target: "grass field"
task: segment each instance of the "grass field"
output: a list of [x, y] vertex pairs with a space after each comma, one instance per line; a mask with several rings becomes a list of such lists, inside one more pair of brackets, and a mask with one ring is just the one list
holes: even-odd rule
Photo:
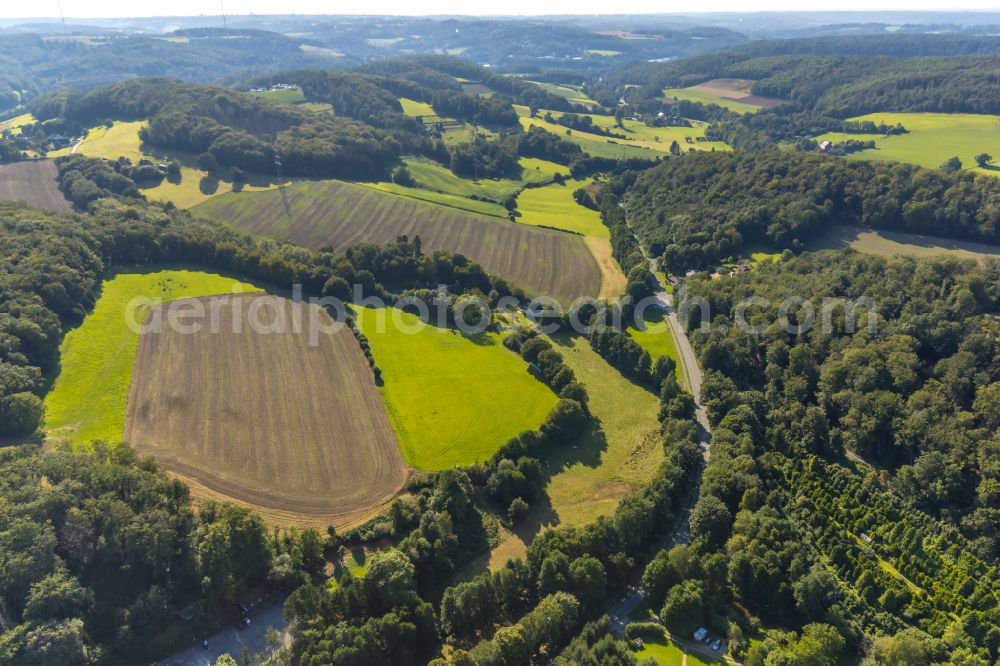
[[[571, 102], [589, 107], [599, 106], [597, 102], [589, 97], [580, 87], [576, 86], [555, 84], [532, 81], [531, 82], [549, 92], [563, 97]], [[588, 51], [588, 53], [596, 55], [619, 55], [618, 52], [605, 51], [601, 52], [593, 51]]]
[[360, 185], [398, 196], [405, 197], [429, 203], [496, 218], [508, 220], [508, 210], [501, 205], [491, 202], [472, 199], [463, 196], [416, 187], [408, 187], [388, 182], [364, 183]]
[[402, 106], [404, 114], [411, 117], [430, 116], [437, 116], [431, 104], [417, 101], [406, 98], [400, 98], [400, 102]]
[[569, 300], [585, 295], [596, 296], [601, 290], [601, 270], [581, 238], [556, 231], [536, 228], [390, 194], [374, 188], [335, 181], [302, 181], [280, 189], [263, 192], [225, 194], [198, 206], [194, 211], [199, 217], [232, 224], [252, 234], [275, 237], [313, 248], [329, 244], [341, 250], [363, 241], [389, 243], [401, 235], [420, 236], [425, 251], [443, 249], [459, 252], [481, 263], [488, 272], [503, 277], [535, 294], [546, 294]]
[[585, 180], [568, 180], [562, 185], [555, 183], [539, 188], [526, 189], [518, 196], [519, 223], [555, 228], [583, 235], [585, 244], [590, 251], [602, 274], [602, 281], [599, 296], [603, 298], [616, 299], [624, 293], [627, 281], [617, 261], [613, 258], [609, 232], [601, 220], [599, 213], [577, 204], [573, 197], [573, 192], [580, 187], [588, 185], [591, 181]]
[[518, 196], [518, 209], [521, 214], [517, 219], [518, 223], [538, 226], [544, 226], [600, 238], [609, 238], [609, 231], [601, 220], [600, 213], [580, 205], [573, 198], [574, 191], [590, 183], [589, 178], [579, 180], [568, 180], [563, 184], [553, 183], [543, 187], [526, 189]]
[[0, 166], [0, 200], [21, 201], [33, 207], [53, 210], [64, 213], [72, 212], [72, 205], [58, 188], [56, 164], [49, 160], [19, 162]]
[[[356, 524], [396, 496], [407, 476], [395, 435], [366, 359], [352, 332], [345, 326], [324, 335], [305, 325], [297, 332], [291, 325], [293, 315], [308, 323], [315, 316], [328, 327], [333, 323], [317, 305], [297, 304], [284, 298], [254, 294], [183, 300], [184, 305], [218, 313], [220, 324], [214, 332], [208, 323], [192, 334], [170, 326], [141, 335], [131, 384], [124, 440], [191, 484], [195, 496], [222, 497], [253, 507], [275, 523], [319, 526]], [[149, 309], [148, 320], [166, 319], [163, 305]], [[286, 323], [282, 329], [254, 328], [255, 321]]]
[[30, 113], [25, 113], [7, 120], [0, 122], [0, 132], [10, 130], [12, 134], [17, 135], [21, 133], [21, 127], [28, 124], [33, 124], [37, 122], [37, 119]]
[[[617, 127], [614, 116], [597, 114], [585, 114], [590, 117], [594, 125], [606, 131], [627, 136], [627, 139], [604, 137], [594, 134], [605, 141], [609, 139], [635, 147], [645, 148], [667, 153], [675, 140], [683, 153], [692, 150], [730, 150], [729, 146], [723, 142], [699, 141], [704, 135], [708, 126], [705, 122], [695, 121], [693, 127], [652, 127], [640, 121], [623, 119], [621, 127]], [[552, 111], [553, 117], [560, 118], [561, 112]], [[542, 111], [542, 115], [550, 112]], [[686, 140], [690, 138], [691, 144]]]
[[944, 255], [964, 259], [984, 260], [989, 257], [1000, 257], [1000, 247], [965, 241], [960, 241], [935, 237], [845, 226], [832, 226], [815, 234], [807, 240], [807, 246], [810, 250], [852, 248], [859, 251], [888, 257], [895, 256], [927, 257]]
[[603, 515], [610, 515], [624, 496], [649, 482], [664, 454], [658, 438], [658, 398], [649, 391], [627, 380], [598, 355], [582, 337], [555, 339], [557, 349], [564, 357], [566, 363], [586, 387], [590, 398], [589, 408], [600, 426], [577, 443], [576, 448], [564, 448], [549, 458], [553, 470], [560, 470], [551, 479], [547, 491], [560, 524], [584, 525]]
[[[394, 309], [357, 308], [359, 326], [370, 341], [372, 353], [384, 379], [381, 391], [407, 464], [425, 470], [438, 470], [485, 461], [509, 439], [522, 431], [535, 429], [542, 423], [558, 400], [551, 390], [532, 376], [523, 360], [503, 346], [497, 333], [469, 337], [455, 330], [428, 326], [416, 333], [408, 332], [419, 320], [416, 316]], [[402, 326], [394, 325], [397, 317]]]
[[530, 118], [522, 115], [520, 119], [522, 127], [526, 129], [536, 126], [558, 135], [562, 138], [580, 146], [583, 151], [592, 156], [596, 157], [620, 159], [636, 158], [647, 159], [654, 159], [662, 155], [662, 151], [636, 145], [621, 139], [615, 139], [608, 137], [572, 130], [570, 134], [566, 134], [567, 128], [557, 124], [548, 122], [540, 118]]
[[[79, 327], [68, 331], [60, 347], [60, 372], [46, 398], [46, 428], [49, 437], [83, 445], [93, 440], [104, 440], [115, 443], [121, 440], [124, 428], [129, 387], [139, 336], [126, 325], [127, 305], [137, 296], [170, 300], [233, 292], [234, 286], [247, 292], [256, 290], [255, 286], [219, 275], [183, 270], [156, 270], [145, 273], [123, 273], [112, 276], [104, 282], [100, 297], [94, 309]], [[140, 308], [132, 321], [141, 321], [145, 313]]]
[[468, 123], [463, 123], [460, 127], [452, 129], [446, 129], [442, 135], [442, 139], [446, 145], [450, 147], [458, 144], [472, 141], [477, 136], [489, 139], [498, 135], [482, 127], [475, 127]]
[[364, 577], [367, 572], [367, 563], [368, 553], [361, 548], [355, 548], [355, 550], [348, 550], [345, 556], [333, 565], [333, 570], [327, 581], [327, 589], [331, 591], [340, 587], [339, 580], [345, 572], [353, 577], [359, 579]]
[[588, 391], [590, 409], [598, 424], [572, 445], [556, 449], [548, 456], [547, 469], [552, 475], [546, 488], [547, 501], [535, 501], [526, 519], [512, 532], [506, 532], [499, 546], [492, 551], [488, 563], [491, 570], [502, 566], [509, 558], [523, 556], [534, 537], [543, 530], [556, 525], [583, 526], [614, 512], [622, 498], [650, 481], [663, 457], [663, 451], [658, 436], [658, 399], [649, 391], [626, 379], [595, 352], [584, 338], [560, 338], [554, 340], [556, 349]]
[[[448, 169], [431, 161], [418, 158], [405, 158], [404, 162], [414, 179], [421, 187], [464, 197], [483, 197], [496, 201], [500, 201], [515, 193], [529, 183], [540, 183], [550, 181], [557, 172], [568, 176], [569, 168], [554, 163], [532, 158], [521, 158], [519, 161], [523, 169], [520, 179], [481, 179], [477, 181], [457, 176]], [[506, 217], [506, 209], [501, 216]]]
[[[661, 666], [682, 666], [685, 657], [684, 652], [668, 639], [660, 640], [644, 640], [644, 649], [634, 652], [635, 656], [640, 660], [652, 658]], [[709, 666], [726, 664], [723, 659], [712, 659], [696, 655], [688, 651], [686, 658], [686, 666]]]
[[[661, 311], [649, 309], [645, 311], [644, 327], [640, 329], [633, 327], [627, 329], [628, 335], [639, 344], [654, 360], [662, 356], [666, 356], [678, 363], [678, 356], [675, 342]], [[678, 364], [678, 374], [680, 369]]]
[[[923, 113], [875, 113], [850, 119], [857, 121], [871, 120], [877, 124], [885, 123], [891, 125], [901, 123], [910, 132], [902, 135], [884, 136], [880, 134], [869, 135], [830, 133], [817, 137], [818, 141], [829, 140], [835, 143], [852, 139], [859, 140], [873, 140], [877, 148], [847, 155], [847, 159], [868, 159], [907, 162], [935, 169], [951, 157], [958, 156], [965, 169], [1000, 177], [1000, 117], [987, 115]], [[979, 168], [973, 159], [976, 155], [985, 152], [995, 157], [996, 163], [985, 169]]]
[[295, 104], [306, 102], [306, 98], [301, 89], [296, 87], [292, 89], [280, 89], [249, 93], [251, 95], [268, 101]]
[[686, 88], [672, 88], [664, 90], [664, 95], [669, 98], [718, 105], [738, 113], [753, 113], [765, 108], [781, 104], [783, 100], [774, 99], [753, 95], [751, 89], [754, 81], [738, 79], [715, 79], [698, 85]]
[[[170, 201], [180, 208], [188, 208], [232, 189], [232, 180], [228, 176], [229, 170], [219, 170], [220, 181], [216, 192], [202, 192], [201, 180], [207, 173], [194, 167], [195, 156], [181, 152], [152, 149], [144, 152], [140, 142], [139, 131], [145, 125], [145, 121], [132, 122], [115, 122], [111, 128], [100, 126], [90, 129], [76, 152], [91, 157], [101, 157], [114, 160], [121, 156], [127, 157], [135, 163], [144, 158], [156, 162], [168, 159], [176, 159], [182, 164], [180, 183], [173, 183], [166, 179], [152, 187], [139, 186], [143, 194], [153, 201]], [[250, 191], [266, 189], [272, 186], [267, 180], [250, 177], [244, 189]], [[71, 149], [49, 152], [49, 157], [56, 157], [70, 153]]]

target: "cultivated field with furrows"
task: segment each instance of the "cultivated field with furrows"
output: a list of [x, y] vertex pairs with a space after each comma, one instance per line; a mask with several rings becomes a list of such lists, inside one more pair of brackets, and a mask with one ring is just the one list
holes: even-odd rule
[[0, 166], [0, 199], [23, 202], [33, 207], [53, 210], [64, 213], [72, 212], [72, 206], [58, 188], [56, 165], [50, 161], [26, 161]]
[[708, 104], [714, 103], [738, 113], [755, 112], [764, 108], [769, 108], [783, 104], [784, 100], [752, 94], [752, 88], [755, 81], [740, 79], [723, 78], [708, 81], [691, 87], [679, 89], [669, 89], [665, 91], [666, 97], [681, 100], [686, 100]]
[[[319, 335], [319, 345], [310, 345], [307, 325], [296, 333], [290, 324], [281, 332], [252, 331], [249, 325], [253, 295], [217, 296], [220, 327], [214, 333], [208, 323], [196, 334], [182, 334], [170, 326], [141, 335], [130, 392], [124, 439], [143, 454], [154, 456], [164, 467], [190, 483], [194, 496], [204, 499], [225, 499], [251, 506], [275, 523], [340, 527], [361, 523], [393, 498], [405, 482], [407, 474], [395, 435], [366, 359], [350, 330], [345, 327], [330, 335]], [[280, 311], [288, 322], [296, 306], [286, 299], [273, 298], [259, 310], [259, 321], [270, 323]], [[233, 312], [243, 312], [243, 331], [233, 333]], [[164, 305], [148, 313], [146, 322], [163, 315]], [[208, 310], [213, 298], [198, 299]], [[329, 325], [330, 321], [325, 312], [318, 315]]]
[[252, 234], [274, 237], [313, 248], [329, 245], [342, 249], [367, 241], [383, 244], [392, 242], [399, 236], [420, 237], [425, 251], [443, 249], [462, 254], [480, 263], [488, 273], [500, 276], [531, 293], [570, 300], [583, 296], [596, 296], [601, 292], [602, 272], [581, 236], [509, 222], [383, 192], [374, 188], [334, 181], [297, 182], [280, 190], [222, 195], [193, 209], [199, 217], [232, 224]]

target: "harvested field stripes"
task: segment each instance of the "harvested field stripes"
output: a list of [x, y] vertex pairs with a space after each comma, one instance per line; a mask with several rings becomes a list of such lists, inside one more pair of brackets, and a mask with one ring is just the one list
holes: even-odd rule
[[72, 212], [71, 204], [58, 188], [56, 165], [48, 160], [19, 162], [0, 166], [0, 199], [23, 202], [32, 207], [52, 210], [62, 213]]
[[275, 237], [313, 248], [329, 244], [341, 250], [361, 242], [389, 243], [401, 235], [420, 236], [425, 251], [442, 249], [460, 253], [482, 264], [488, 272], [500, 276], [536, 295], [550, 295], [563, 300], [599, 295], [602, 283], [601, 270], [580, 236], [517, 224], [386, 193], [372, 188], [335, 181], [307, 181], [272, 191], [223, 195], [194, 208], [195, 214], [203, 218], [232, 224], [251, 234]]
[[[207, 328], [187, 336], [168, 327], [141, 336], [129, 399], [125, 438], [141, 453], [152, 455], [167, 469], [195, 482], [194, 487], [255, 507], [279, 522], [344, 526], [357, 522], [395, 496], [407, 478], [397, 441], [365, 358], [351, 332], [344, 327], [330, 335], [319, 335], [317, 346], [310, 344], [308, 330], [275, 332], [245, 329], [236, 334], [225, 324], [216, 333]], [[229, 323], [236, 312], [246, 312], [254, 295], [214, 297], [222, 322]], [[287, 322], [294, 306], [286, 299], [270, 298], [261, 311], [265, 322], [280, 312]], [[209, 299], [198, 299], [208, 311]], [[326, 313], [316, 313], [328, 323]]]

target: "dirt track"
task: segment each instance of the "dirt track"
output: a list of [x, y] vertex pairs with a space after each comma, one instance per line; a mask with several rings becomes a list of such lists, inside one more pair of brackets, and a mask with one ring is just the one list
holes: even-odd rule
[[62, 213], [72, 213], [72, 206], [59, 189], [56, 179], [57, 171], [54, 163], [49, 160], [37, 160], [0, 165], [0, 200], [21, 201], [32, 207], [52, 210]]
[[[321, 335], [318, 346], [310, 346], [308, 332], [255, 333], [246, 325], [241, 333], [232, 332], [233, 309], [242, 308], [244, 325], [253, 294], [198, 299], [208, 311], [212, 299], [221, 299], [218, 332], [212, 333], [207, 322], [199, 333], [183, 334], [166, 325], [161, 332], [141, 335], [129, 396], [125, 438], [139, 453], [153, 455], [165, 468], [190, 484], [195, 498], [232, 500], [258, 510], [275, 523], [322, 527], [331, 524], [338, 527], [356, 524], [392, 499], [403, 486], [407, 474], [394, 433], [365, 358], [351, 332], [346, 327], [331, 335]], [[276, 298], [277, 307], [291, 313], [291, 301]], [[262, 320], [271, 322], [274, 310], [263, 309]], [[162, 308], [150, 310], [149, 319], [162, 312]]]

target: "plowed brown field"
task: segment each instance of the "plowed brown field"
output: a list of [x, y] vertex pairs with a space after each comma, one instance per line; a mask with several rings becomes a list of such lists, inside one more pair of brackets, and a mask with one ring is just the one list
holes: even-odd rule
[[[167, 469], [190, 483], [194, 497], [231, 500], [254, 508], [276, 523], [310, 526], [345, 526], [358, 524], [393, 498], [404, 484], [407, 474], [398, 444], [366, 359], [353, 335], [347, 328], [319, 336], [319, 345], [309, 345], [308, 327], [298, 334], [289, 327], [283, 332], [254, 332], [244, 324], [242, 332], [233, 333], [233, 311], [242, 312], [245, 324], [250, 300], [261, 296], [249, 294], [199, 299], [207, 308], [216, 299], [221, 324], [214, 333], [206, 321], [201, 331], [185, 335], [167, 326], [141, 335], [131, 383], [124, 440], [141, 453], [152, 455]], [[287, 315], [295, 305], [287, 299], [274, 298], [260, 318], [267, 323], [279, 308]], [[164, 311], [166, 305], [150, 310], [147, 321]]]
[[274, 237], [315, 249], [330, 244], [340, 251], [361, 242], [390, 243], [401, 235], [420, 236], [425, 251], [441, 249], [460, 253], [480, 263], [489, 273], [500, 276], [536, 295], [552, 296], [566, 302], [582, 296], [596, 297], [601, 291], [602, 275], [599, 266], [585, 245], [582, 236], [507, 221], [392, 194], [369, 187], [335, 181], [305, 181], [275, 190], [225, 194], [197, 206], [193, 211], [199, 217], [231, 224], [252, 234]]
[[63, 213], [73, 212], [71, 204], [58, 188], [56, 166], [51, 160], [18, 162], [0, 166], [0, 200], [19, 201], [33, 207], [47, 209]]

